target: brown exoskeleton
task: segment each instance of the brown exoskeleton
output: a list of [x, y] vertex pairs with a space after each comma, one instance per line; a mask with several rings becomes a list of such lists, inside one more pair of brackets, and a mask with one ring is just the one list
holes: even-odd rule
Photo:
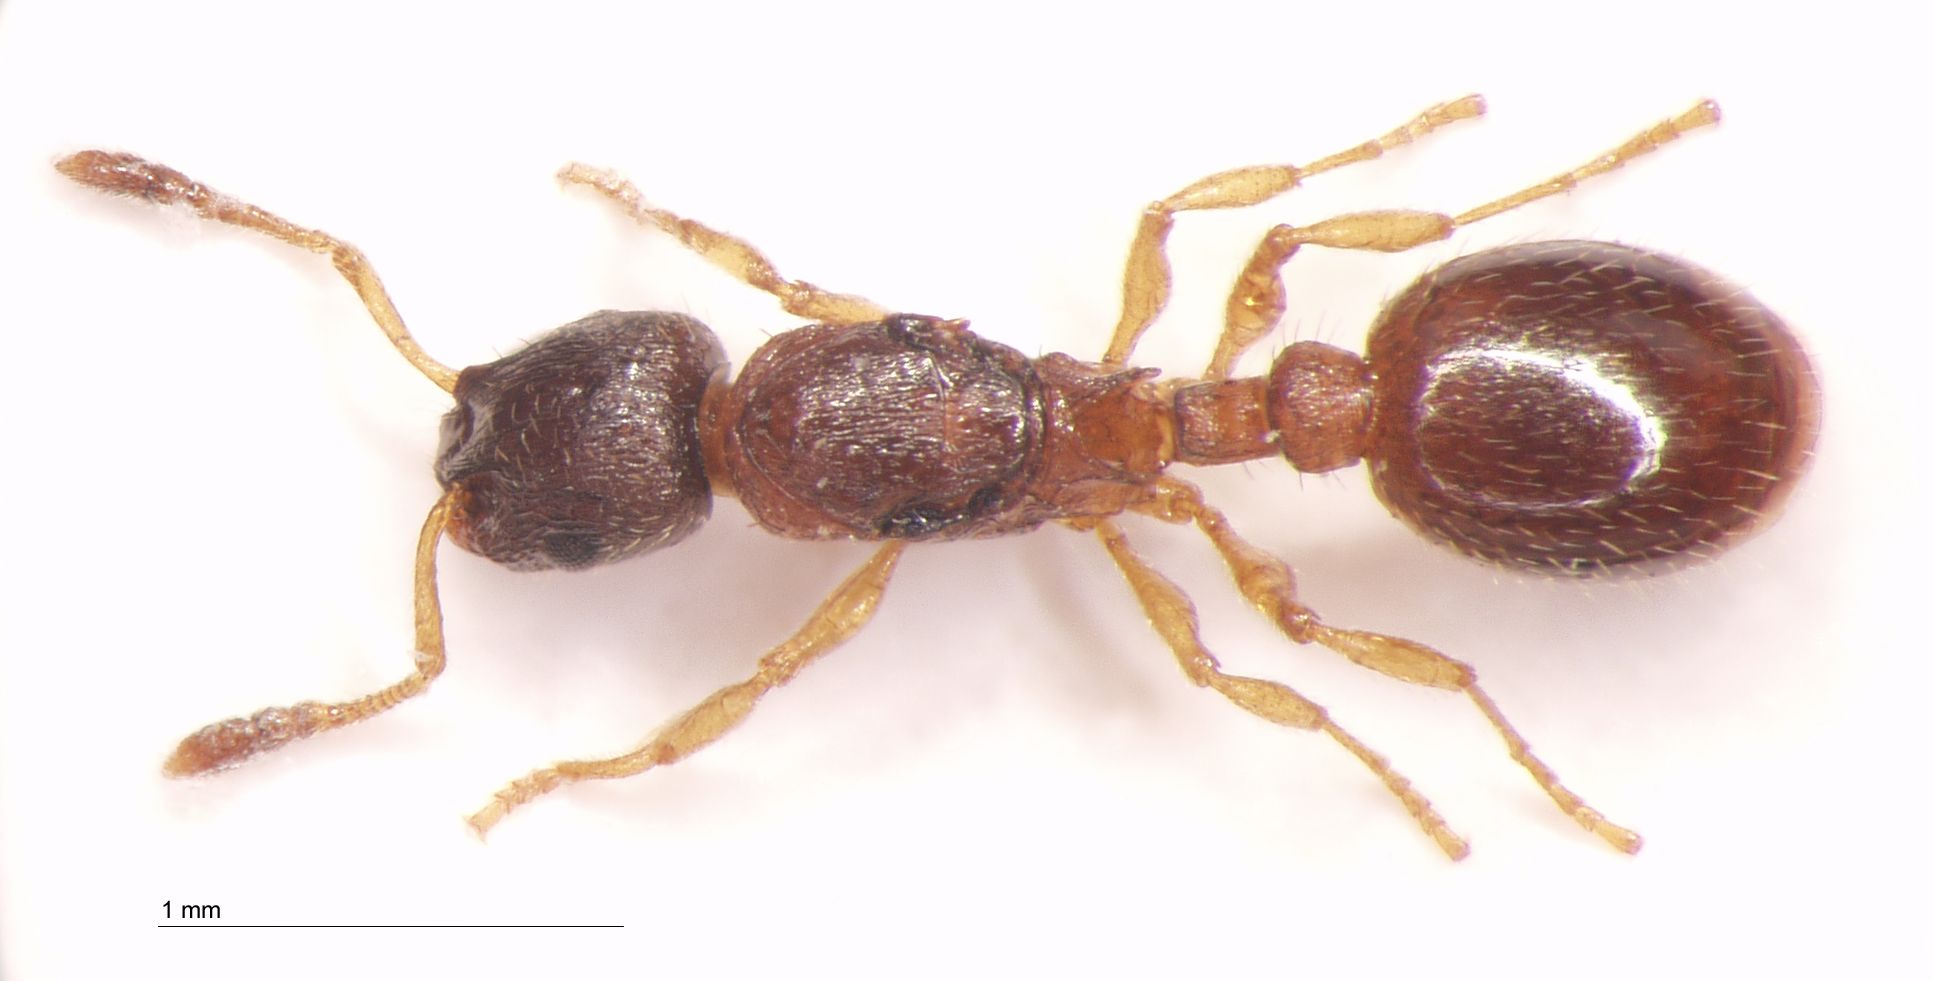
[[1287, 346], [1265, 376], [1230, 378], [1238, 356], [1274, 328], [1286, 307], [1280, 269], [1304, 245], [1397, 252], [1449, 237], [1455, 229], [1571, 188], [1718, 119], [1705, 102], [1578, 168], [1457, 216], [1415, 211], [1365, 211], [1268, 233], [1234, 287], [1218, 349], [1200, 379], [1164, 381], [1126, 362], [1169, 294], [1166, 236], [1178, 211], [1249, 206], [1286, 192], [1312, 174], [1371, 159], [1484, 107], [1472, 97], [1436, 106], [1385, 136], [1303, 167], [1262, 166], [1217, 173], [1147, 207], [1128, 256], [1122, 318], [1100, 363], [1054, 354], [1034, 359], [971, 332], [963, 321], [904, 314], [782, 277], [751, 244], [643, 203], [635, 188], [611, 173], [571, 164], [561, 179], [594, 189], [814, 324], [772, 338], [728, 381], [721, 345], [706, 326], [677, 313], [596, 312], [494, 363], [454, 371], [427, 356], [412, 339], [367, 260], [349, 244], [215, 192], [169, 168], [128, 155], [87, 150], [59, 161], [60, 172], [95, 189], [173, 203], [331, 257], [401, 354], [457, 401], [445, 420], [434, 473], [443, 489], [416, 549], [416, 671], [399, 683], [353, 702], [297, 704], [215, 724], [185, 738], [165, 765], [170, 776], [209, 772], [311, 734], [367, 718], [425, 690], [446, 664], [434, 565], [441, 537], [513, 569], [582, 568], [675, 544], [708, 518], [713, 494], [736, 496], [758, 524], [784, 537], [884, 542], [750, 678], [714, 693], [630, 754], [554, 764], [513, 782], [469, 820], [480, 834], [518, 806], [571, 781], [628, 776], [679, 760], [728, 732], [768, 692], [869, 621], [906, 543], [1001, 535], [1056, 522], [1097, 533], [1188, 678], [1268, 721], [1329, 734], [1373, 771], [1445, 852], [1460, 859], [1468, 847], [1389, 764], [1285, 684], [1225, 674], [1199, 640], [1192, 603], [1131, 549], [1115, 518], [1129, 512], [1197, 526], [1222, 554], [1242, 594], [1296, 642], [1320, 644], [1387, 676], [1468, 694], [1538, 785], [1578, 823], [1626, 852], [1641, 842], [1563, 787], [1486, 695], [1469, 666], [1414, 641], [1329, 625], [1297, 600], [1288, 566], [1243, 540], [1170, 465], [1230, 463], [1280, 454], [1306, 473], [1366, 462], [1382, 501], [1418, 531], [1486, 560], [1571, 574], [1708, 556], [1767, 523], [1803, 468], [1818, 428], [1818, 391], [1804, 352], [1778, 319], [1743, 292], [1691, 264], [1640, 249], [1595, 242], [1539, 242], [1465, 256], [1427, 274], [1384, 309], [1362, 357], [1318, 342]]

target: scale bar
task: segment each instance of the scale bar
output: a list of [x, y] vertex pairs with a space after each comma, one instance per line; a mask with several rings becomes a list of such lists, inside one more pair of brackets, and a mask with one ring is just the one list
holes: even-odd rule
[[178, 924], [156, 924], [159, 929], [177, 928], [190, 929], [213, 928], [299, 929], [622, 929], [624, 924], [598, 924], [488, 923], [352, 924], [291, 923], [285, 924], [182, 923]]

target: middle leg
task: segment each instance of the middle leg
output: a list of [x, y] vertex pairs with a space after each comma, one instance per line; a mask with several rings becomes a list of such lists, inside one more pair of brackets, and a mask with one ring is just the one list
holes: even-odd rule
[[1122, 315], [1102, 360], [1105, 365], [1124, 365], [1136, 344], [1165, 306], [1170, 293], [1172, 274], [1165, 247], [1177, 212], [1246, 207], [1265, 202], [1298, 187], [1304, 178], [1351, 164], [1373, 160], [1450, 123], [1482, 115], [1485, 109], [1482, 97], [1471, 95], [1429, 108], [1410, 121], [1380, 137], [1300, 167], [1284, 164], [1243, 167], [1210, 175], [1145, 208], [1132, 243], [1124, 274]]
[[1469, 851], [1467, 843], [1451, 830], [1429, 802], [1380, 755], [1333, 722], [1323, 708], [1283, 684], [1267, 680], [1226, 674], [1200, 640], [1196, 609], [1180, 588], [1153, 568], [1132, 549], [1122, 532], [1110, 520], [1097, 521], [1095, 530], [1134, 591], [1152, 625], [1170, 647], [1190, 681], [1199, 686], [1212, 688], [1237, 706], [1265, 720], [1290, 727], [1327, 733], [1373, 772], [1435, 842], [1453, 861], [1465, 858]]

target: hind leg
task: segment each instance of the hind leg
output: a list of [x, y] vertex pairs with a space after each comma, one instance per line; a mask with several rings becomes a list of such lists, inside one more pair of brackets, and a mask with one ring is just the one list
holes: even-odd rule
[[1688, 132], [1718, 122], [1718, 106], [1706, 100], [1679, 115], [1659, 123], [1587, 163], [1519, 191], [1455, 215], [1409, 210], [1368, 211], [1346, 214], [1301, 227], [1278, 225], [1264, 237], [1236, 282], [1226, 305], [1224, 330], [1202, 378], [1217, 381], [1228, 377], [1241, 353], [1274, 330], [1287, 306], [1281, 270], [1304, 244], [1343, 249], [1398, 252], [1447, 238], [1458, 229], [1577, 187], [1584, 180], [1616, 170], [1679, 139]]
[[1465, 693], [1503, 739], [1511, 756], [1570, 819], [1623, 852], [1636, 853], [1642, 846], [1641, 836], [1610, 821], [1561, 784], [1555, 773], [1534, 754], [1525, 740], [1478, 683], [1474, 669], [1425, 645], [1399, 637], [1330, 626], [1296, 598], [1292, 573], [1283, 562], [1241, 538], [1230, 528], [1223, 513], [1204, 502], [1198, 488], [1175, 478], [1162, 478], [1160, 497], [1140, 510], [1164, 520], [1193, 523], [1216, 545], [1243, 595], [1293, 641], [1323, 645], [1359, 665], [1409, 683]]

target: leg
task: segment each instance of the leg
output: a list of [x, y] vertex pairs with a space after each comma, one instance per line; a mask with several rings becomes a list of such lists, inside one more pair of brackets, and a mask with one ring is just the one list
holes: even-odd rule
[[1176, 585], [1146, 564], [1111, 521], [1101, 520], [1096, 525], [1097, 533], [1134, 590], [1153, 626], [1174, 652], [1188, 678], [1197, 685], [1214, 689], [1239, 707], [1259, 717], [1278, 724], [1328, 734], [1362, 762], [1387, 786], [1424, 830], [1451, 859], [1460, 860], [1468, 854], [1468, 845], [1450, 829], [1427, 801], [1379, 755], [1332, 722], [1324, 709], [1287, 687], [1276, 682], [1224, 674], [1215, 658], [1200, 642], [1196, 612], [1190, 600]]
[[1276, 226], [1263, 240], [1235, 284], [1226, 307], [1224, 331], [1203, 377], [1207, 380], [1227, 379], [1239, 354], [1275, 329], [1287, 304], [1280, 269], [1305, 244], [1346, 249], [1398, 252], [1449, 237], [1456, 229], [1575, 188], [1581, 181], [1615, 170], [1678, 139], [1689, 131], [1718, 122], [1717, 104], [1705, 100], [1684, 113], [1656, 125], [1588, 163], [1533, 186], [1454, 216], [1420, 211], [1372, 211], [1342, 215], [1306, 227]]
[[183, 740], [164, 764], [164, 773], [176, 777], [195, 775], [236, 765], [250, 757], [298, 739], [367, 719], [425, 691], [432, 680], [444, 670], [446, 659], [440, 606], [436, 586], [435, 553], [452, 510], [457, 506], [458, 491], [447, 492], [431, 510], [420, 535], [415, 558], [414, 596], [416, 661], [414, 672], [398, 683], [354, 701], [339, 703], [302, 702], [292, 706], [265, 709], [246, 719], [234, 718], [208, 726]]
[[881, 547], [866, 564], [845, 580], [792, 637], [763, 656], [752, 678], [719, 690], [660, 730], [645, 745], [630, 753], [605, 760], [567, 761], [534, 772], [508, 785], [467, 821], [480, 837], [512, 810], [564, 784], [589, 779], [616, 779], [677, 762], [718, 739], [745, 719], [759, 700], [773, 688], [790, 681], [800, 669], [855, 635], [871, 618], [905, 545], [897, 541]]
[[1609, 821], [1561, 784], [1554, 772], [1532, 753], [1528, 744], [1478, 684], [1472, 667], [1417, 642], [1369, 632], [1331, 627], [1295, 598], [1293, 575], [1284, 563], [1239, 537], [1230, 528], [1223, 513], [1204, 502], [1198, 488], [1175, 478], [1163, 478], [1160, 496], [1143, 511], [1168, 521], [1192, 521], [1218, 548], [1244, 596], [1296, 643], [1318, 643], [1362, 666], [1406, 682], [1465, 693], [1502, 737], [1511, 755], [1562, 810], [1581, 826], [1623, 851], [1635, 854], [1642, 846], [1641, 836]]
[[322, 232], [297, 226], [262, 209], [221, 194], [171, 168], [124, 153], [84, 151], [59, 160], [55, 166], [64, 175], [84, 185], [108, 193], [143, 197], [160, 204], [186, 204], [206, 219], [250, 229], [292, 245], [329, 256], [339, 273], [354, 287], [374, 320], [407, 361], [445, 391], [453, 391], [458, 373], [429, 357], [409, 333], [371, 264], [357, 248]]
[[785, 279], [779, 275], [768, 258], [747, 241], [644, 203], [640, 192], [631, 182], [609, 171], [573, 162], [558, 172], [560, 181], [588, 186], [615, 202], [639, 223], [654, 226], [678, 239], [682, 244], [737, 279], [778, 298], [786, 312], [822, 323], [855, 324], [879, 321], [892, 312], [862, 297], [830, 292], [810, 283]]
[[1485, 109], [1481, 97], [1469, 96], [1430, 108], [1411, 121], [1381, 137], [1302, 167], [1287, 165], [1264, 165], [1228, 170], [1205, 178], [1145, 208], [1131, 246], [1124, 279], [1122, 315], [1102, 362], [1109, 365], [1124, 365], [1139, 339], [1167, 303], [1172, 276], [1164, 248], [1177, 211], [1246, 207], [1274, 198], [1298, 186], [1303, 178], [1350, 164], [1371, 160], [1449, 123], [1481, 115]]

